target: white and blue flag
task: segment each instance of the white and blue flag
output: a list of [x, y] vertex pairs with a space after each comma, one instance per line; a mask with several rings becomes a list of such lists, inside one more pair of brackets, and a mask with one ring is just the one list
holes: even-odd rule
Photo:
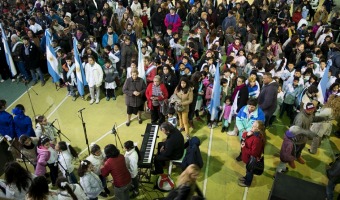
[[332, 65], [332, 61], [330, 58], [327, 62], [327, 64], [326, 68], [324, 72], [324, 74], [320, 81], [318, 85], [318, 91], [319, 89], [318, 96], [318, 101], [322, 104], [324, 104], [327, 89], [327, 85], [329, 80], [328, 74], [329, 70]]
[[9, 66], [9, 70], [11, 71], [12, 76], [15, 76], [17, 73], [14, 62], [13, 61], [11, 54], [11, 52], [8, 45], [7, 38], [7, 37], [3, 28], [2, 24], [0, 23], [1, 32], [2, 38], [2, 42], [4, 46], [5, 53], [7, 65]]
[[216, 68], [215, 76], [214, 79], [212, 96], [210, 104], [210, 108], [209, 111], [211, 115], [211, 119], [209, 120], [214, 120], [218, 119], [218, 114], [219, 110], [218, 108], [220, 105], [220, 96], [221, 92], [220, 81], [220, 64], [218, 61]]
[[142, 46], [142, 40], [139, 39], [137, 42], [138, 46], [138, 69], [139, 77], [143, 79], [145, 81], [146, 81], [145, 74], [144, 61], [141, 48]]
[[51, 45], [51, 40], [52, 36], [49, 32], [48, 30], [45, 31], [46, 43], [46, 57], [47, 61], [48, 71], [52, 78], [53, 83], [59, 82], [60, 77], [58, 71], [58, 66], [59, 64], [56, 55], [56, 53]]
[[82, 64], [81, 60], [77, 46], [78, 42], [74, 36], [73, 41], [73, 47], [75, 64], [74, 65], [69, 71], [67, 75], [69, 78], [69, 74], [72, 73], [73, 73], [75, 67], [76, 71], [77, 85], [77, 87], [79, 95], [82, 96], [84, 95], [84, 86], [87, 85], [86, 79], [85, 76], [84, 68]]

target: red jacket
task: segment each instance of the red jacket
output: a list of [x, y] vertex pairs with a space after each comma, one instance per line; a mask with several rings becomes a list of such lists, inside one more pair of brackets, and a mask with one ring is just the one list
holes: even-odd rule
[[127, 185], [131, 182], [131, 176], [126, 166], [125, 160], [124, 156], [120, 154], [118, 157], [114, 158], [108, 158], [104, 164], [103, 168], [101, 168], [101, 172], [102, 176], [106, 177], [110, 174], [112, 175], [113, 181], [114, 186], [119, 188]]
[[[148, 85], [145, 93], [147, 100], [148, 108], [151, 110], [153, 110], [152, 101], [150, 98], [153, 96], [152, 93], [152, 91], [153, 83], [152, 83]], [[168, 99], [168, 92], [164, 84], [162, 83], [161, 82], [160, 87], [162, 94], [161, 96], [158, 96], [158, 100], [161, 101], [167, 99]]]
[[293, 23], [294, 21], [297, 25], [299, 22], [302, 18], [302, 13], [301, 12], [297, 12], [297, 11], [293, 13], [292, 19]]
[[242, 161], [247, 164], [249, 162], [250, 158], [250, 156], [253, 156], [257, 158], [260, 158], [263, 151], [264, 145], [263, 141], [261, 137], [262, 136], [254, 136], [256, 135], [247, 136], [247, 132], [244, 132], [242, 136], [242, 139], [245, 139], [245, 145], [242, 149]]

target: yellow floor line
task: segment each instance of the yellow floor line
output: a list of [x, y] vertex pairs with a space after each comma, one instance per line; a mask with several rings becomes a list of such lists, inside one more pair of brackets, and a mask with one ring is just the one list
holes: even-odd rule
[[212, 144], [213, 128], [211, 128], [210, 131], [210, 135], [208, 149], [207, 160], [206, 164], [205, 173], [203, 187], [203, 193], [205, 197], [206, 194], [207, 184], [208, 178], [209, 168], [210, 160], [211, 150]]
[[[101, 140], [109, 134], [113, 133], [112, 132], [112, 130], [110, 130], [107, 132], [95, 141], [93, 143], [97, 144], [96, 143]], [[79, 154], [79, 156], [82, 154], [87, 151], [87, 146], [86, 148], [82, 150]], [[123, 123], [119, 125], [116, 127], [117, 129], [121, 126], [125, 124], [127, 122], [123, 122]], [[136, 116], [132, 118], [131, 121], [136, 118], [138, 117]]]
[[65, 102], [68, 97], [67, 95], [58, 105], [47, 117], [47, 119], [51, 117], [54, 113], [56, 111], [57, 111], [58, 108]]
[[7, 110], [13, 106], [11, 105], [13, 105], [21, 98], [28, 92], [26, 91], [28, 91], [33, 87], [31, 87], [27, 90], [14, 101], [8, 106], [7, 105], [6, 111], [9, 111]]

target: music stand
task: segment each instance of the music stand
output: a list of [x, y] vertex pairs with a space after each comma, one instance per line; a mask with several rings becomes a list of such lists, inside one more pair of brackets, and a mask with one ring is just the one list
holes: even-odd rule
[[124, 148], [120, 139], [118, 132], [118, 128], [116, 123], [115, 123], [112, 129], [112, 133], [115, 137], [115, 143], [117, 148], [117, 137], [118, 139], [120, 144], [123, 151]]

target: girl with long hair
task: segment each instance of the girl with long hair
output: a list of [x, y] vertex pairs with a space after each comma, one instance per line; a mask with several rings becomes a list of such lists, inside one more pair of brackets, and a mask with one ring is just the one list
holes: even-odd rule
[[193, 91], [191, 87], [191, 84], [188, 78], [186, 77], [182, 77], [175, 90], [174, 93], [181, 101], [182, 102], [178, 103], [179, 106], [183, 106], [185, 108], [181, 111], [177, 111], [178, 116], [179, 118], [180, 126], [180, 130], [183, 131], [185, 130], [185, 134], [186, 134], [188, 138], [190, 132], [189, 129], [189, 122], [188, 118], [189, 106], [192, 102], [193, 100]]
[[9, 162], [5, 164], [4, 171], [4, 181], [6, 182], [0, 182], [0, 186], [4, 188], [5, 189], [6, 197], [7, 198], [9, 199], [24, 200], [29, 187], [30, 186], [32, 182], [33, 176], [18, 163], [16, 162]]
[[39, 176], [35, 178], [34, 178], [29, 188], [26, 196], [26, 200], [57, 200], [57, 194], [49, 191], [48, 182], [45, 176]]
[[78, 154], [74, 148], [69, 144], [63, 141], [59, 141], [61, 142], [58, 142], [55, 148], [58, 153], [59, 156], [58, 157], [59, 168], [61, 172], [62, 172], [64, 177], [68, 178], [70, 183], [77, 183], [77, 179], [74, 173], [73, 172], [75, 167], [74, 166], [72, 163], [73, 160], [77, 158], [78, 158]]
[[79, 184], [72, 184], [68, 183], [68, 180], [64, 177], [58, 177], [56, 184], [58, 188], [59, 192], [58, 193], [58, 200], [80, 200], [88, 198], [86, 196], [86, 195], [83, 190]]
[[102, 183], [99, 177], [93, 171], [94, 167], [89, 160], [82, 160], [78, 169], [78, 174], [80, 178], [80, 184], [84, 190], [87, 196], [90, 200], [97, 200], [99, 195], [104, 196], [102, 197], [107, 197], [107, 193], [102, 192], [103, 188]]
[[52, 125], [48, 122], [46, 117], [43, 115], [37, 115], [35, 119], [36, 124], [35, 133], [38, 138], [42, 137], [40, 136], [45, 136], [49, 138], [51, 142], [51, 143], [56, 144], [57, 140], [57, 134], [55, 130]]

